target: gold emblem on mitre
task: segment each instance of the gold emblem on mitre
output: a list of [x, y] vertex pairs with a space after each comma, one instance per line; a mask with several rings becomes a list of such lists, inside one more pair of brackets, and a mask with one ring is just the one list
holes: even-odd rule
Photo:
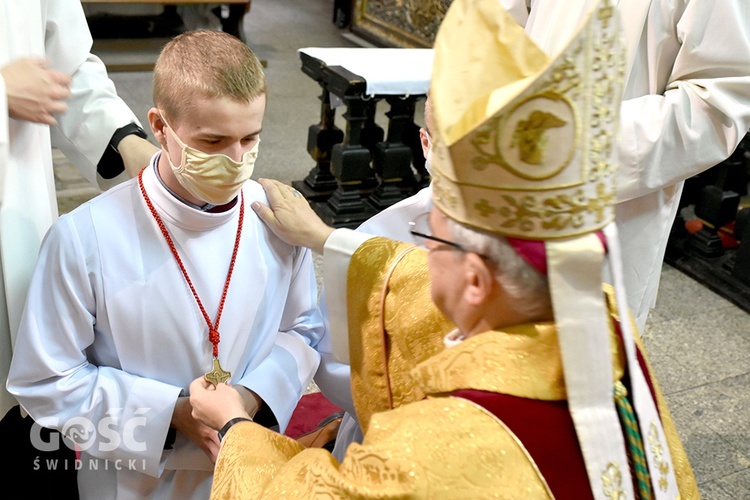
[[616, 128], [621, 98], [625, 56], [614, 8], [605, 0], [592, 10], [568, 45], [551, 60], [527, 36], [497, 0], [457, 0], [452, 3], [436, 37], [430, 97], [436, 126], [433, 148], [433, 196], [435, 204], [451, 218], [471, 226], [508, 236], [532, 239], [566, 238], [598, 230], [613, 219]]

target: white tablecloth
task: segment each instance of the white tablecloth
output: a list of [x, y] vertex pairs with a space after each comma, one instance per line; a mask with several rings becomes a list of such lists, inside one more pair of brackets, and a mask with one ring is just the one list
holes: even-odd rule
[[413, 95], [426, 94], [429, 88], [434, 49], [378, 48], [319, 48], [311, 47], [299, 49], [298, 52], [320, 60], [328, 66], [341, 66], [349, 71], [362, 77], [366, 82], [366, 95]]

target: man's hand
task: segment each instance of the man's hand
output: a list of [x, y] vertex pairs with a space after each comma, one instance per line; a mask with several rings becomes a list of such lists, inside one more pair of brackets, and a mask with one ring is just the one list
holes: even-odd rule
[[307, 247], [322, 255], [325, 242], [334, 229], [326, 225], [315, 213], [306, 199], [296, 190], [278, 181], [269, 179], [260, 179], [259, 182], [263, 187], [268, 198], [270, 207], [257, 202], [252, 203], [252, 208], [277, 236], [290, 245]]
[[150, 142], [136, 135], [132, 134], [124, 137], [116, 147], [122, 158], [126, 170], [131, 178], [136, 177], [142, 168], [149, 164], [152, 157], [159, 149]]
[[216, 438], [216, 432], [220, 429], [230, 420], [238, 417], [251, 418], [245, 408], [245, 403], [241, 394], [232, 386], [222, 382], [216, 386], [206, 381], [204, 377], [199, 377], [192, 382], [189, 388], [190, 394], [190, 403], [192, 410], [192, 418], [215, 431], [213, 433]]
[[46, 60], [35, 58], [24, 58], [15, 61], [1, 68], [0, 73], [5, 82], [10, 118], [51, 125], [58, 124], [53, 114], [65, 112], [67, 108], [65, 101], [70, 95], [70, 88], [71, 76], [61, 72], [48, 69]]
[[187, 437], [192, 441], [211, 458], [212, 462], [215, 463], [218, 455], [220, 445], [216, 430], [195, 419], [192, 414], [193, 410], [189, 397], [179, 397], [176, 403], [172, 419], [172, 426]]

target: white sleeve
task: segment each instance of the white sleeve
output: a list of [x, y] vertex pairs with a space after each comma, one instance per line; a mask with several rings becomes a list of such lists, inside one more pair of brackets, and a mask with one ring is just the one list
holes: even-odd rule
[[114, 84], [108, 76], [105, 66], [99, 58], [91, 54], [92, 40], [80, 2], [76, 0], [50, 0], [47, 4], [47, 21], [45, 35], [45, 53], [53, 69], [72, 74], [71, 95], [67, 101], [68, 111], [56, 116], [59, 125], [51, 128], [52, 145], [61, 149], [68, 159], [75, 164], [92, 184], [97, 185], [97, 165], [114, 132], [119, 128], [129, 123], [139, 123], [135, 115], [117, 94]]
[[325, 334], [316, 347], [321, 357], [320, 367], [315, 375], [316, 383], [326, 398], [352, 415], [356, 415], [351, 393], [349, 358], [349, 348], [347, 310], [347, 278], [349, 265], [352, 255], [361, 244], [374, 236], [362, 232], [345, 229], [337, 229], [328, 238], [324, 247], [324, 277], [325, 289], [321, 295], [320, 308], [326, 323]]
[[10, 139], [9, 134], [10, 124], [9, 111], [7, 99], [7, 91], [3, 77], [0, 74], [0, 204], [2, 204], [2, 194], [4, 190], [6, 170], [10, 152]]
[[525, 26], [529, 16], [530, 6], [531, 0], [498, 0], [501, 6], [513, 16], [520, 26]]
[[[330, 316], [328, 310], [325, 289], [321, 294], [320, 306], [321, 312], [326, 323], [326, 332], [316, 348], [321, 358], [319, 367], [314, 377], [316, 384], [325, 397], [334, 404], [352, 415], [356, 414], [351, 393], [350, 370], [349, 364], [340, 362], [332, 355]], [[334, 323], [340, 324], [342, 320], [340, 319]]]
[[[684, 11], [673, 25], [680, 45], [676, 54], [661, 54], [658, 47], [649, 47], [649, 58], [664, 58], [664, 64], [673, 63], [663, 96], [657, 88], [650, 95], [624, 100], [621, 116], [620, 170], [617, 177], [618, 201], [626, 201], [663, 188], [688, 178], [726, 159], [735, 149], [750, 127], [750, 4], [745, 0], [723, 0], [719, 2], [692, 1], [687, 3]], [[652, 61], [646, 69], [637, 59], [633, 71], [656, 71], [651, 66], [659, 63]], [[662, 34], [648, 33], [649, 38], [657, 38]]]
[[339, 362], [349, 364], [349, 343], [347, 309], [347, 277], [351, 257], [359, 246], [373, 236], [368, 234], [346, 229], [337, 229], [328, 238], [324, 247], [324, 282], [326, 286], [326, 305], [328, 313], [328, 320], [331, 350], [334, 358]]
[[296, 259], [294, 275], [282, 316], [280, 328], [271, 352], [254, 370], [244, 373], [237, 383], [255, 392], [271, 410], [279, 423], [280, 432], [284, 432], [299, 399], [304, 393], [318, 367], [320, 356], [313, 347], [318, 343], [324, 332], [324, 323], [317, 305], [317, 287], [311, 251], [307, 249], [298, 249], [301, 255]]
[[37, 267], [32, 278], [25, 310], [22, 317], [7, 384], [8, 389], [39, 425], [60, 430], [66, 435], [78, 435], [80, 449], [95, 457], [110, 460], [137, 460], [147, 474], [158, 477], [164, 442], [181, 388], [151, 379], [134, 375], [113, 367], [97, 366], [90, 361], [86, 351], [95, 342], [96, 298], [91, 278], [98, 263], [95, 257], [84, 252], [79, 233], [71, 218], [63, 217], [53, 225], [42, 246]]

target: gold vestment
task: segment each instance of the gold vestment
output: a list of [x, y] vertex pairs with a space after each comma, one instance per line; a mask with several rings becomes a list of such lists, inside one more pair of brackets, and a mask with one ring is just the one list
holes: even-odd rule
[[[364, 412], [368, 423], [364, 443], [351, 445], [341, 465], [324, 449], [305, 449], [292, 439], [251, 423], [240, 423], [231, 428], [222, 445], [215, 471], [212, 498], [309, 498], [317, 495], [335, 498], [446, 498], [553, 498], [549, 488], [522, 443], [501, 421], [476, 403], [448, 395], [459, 389], [474, 389], [538, 400], [564, 400], [566, 395], [556, 330], [552, 323], [529, 324], [479, 334], [450, 349], [441, 349], [441, 334], [427, 328], [452, 328], [445, 319], [440, 320], [429, 298], [425, 251], [415, 250], [405, 253], [406, 245], [378, 238], [367, 241], [353, 256], [349, 274], [350, 327], [362, 324], [361, 335], [354, 327], [350, 344], [355, 345], [355, 335], [362, 338], [361, 352], [352, 358], [353, 380], [359, 376], [355, 402]], [[698, 498], [697, 487], [689, 464], [657, 385], [653, 383], [683, 498]], [[614, 377], [619, 380], [623, 374], [623, 359], [619, 338], [614, 330], [610, 331]], [[379, 379], [385, 371], [394, 387]], [[382, 350], [385, 341], [390, 346], [385, 355]], [[409, 384], [404, 369], [412, 372]], [[389, 403], [397, 408], [383, 412]]]

